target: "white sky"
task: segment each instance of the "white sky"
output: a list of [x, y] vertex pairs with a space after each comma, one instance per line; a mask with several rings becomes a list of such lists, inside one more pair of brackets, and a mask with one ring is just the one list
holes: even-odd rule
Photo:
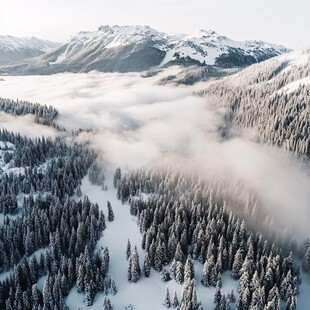
[[201, 28], [210, 29], [236, 40], [253, 39], [282, 44], [292, 48], [300, 48], [310, 46], [310, 0], [192, 0], [61, 0], [0, 0], [0, 35], [8, 34], [18, 36], [35, 36], [56, 41], [64, 42], [72, 35], [83, 30], [95, 30], [101, 25], [131, 25], [136, 24], [149, 25], [157, 30], [172, 33], [184, 32], [189, 33]]

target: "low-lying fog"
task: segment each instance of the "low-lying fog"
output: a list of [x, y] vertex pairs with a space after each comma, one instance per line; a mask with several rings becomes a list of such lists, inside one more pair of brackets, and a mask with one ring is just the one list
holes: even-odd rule
[[[157, 82], [163, 74], [148, 78], [143, 78], [138, 74], [98, 73], [94, 72], [87, 74], [60, 74], [49, 76], [6, 77], [0, 83], [0, 97], [27, 100], [56, 107], [60, 113], [58, 123], [68, 129], [97, 129], [93, 132], [81, 134], [80, 138], [91, 142], [94, 148], [100, 151], [109, 165], [133, 168], [150, 165], [163, 159], [171, 160], [176, 167], [191, 167], [205, 175], [212, 176], [222, 174], [240, 179], [254, 189], [275, 218], [288, 225], [292, 225], [297, 233], [303, 237], [309, 234], [308, 221], [310, 214], [310, 178], [305, 168], [293, 160], [291, 156], [275, 148], [259, 145], [249, 139], [246, 134], [223, 142], [216, 131], [221, 120], [220, 104], [213, 99], [195, 97], [192, 91], [204, 88], [204, 83], [194, 86], [160, 86]], [[25, 126], [25, 134], [32, 130], [23, 117], [23, 123], [17, 123], [18, 128]], [[38, 132], [37, 128], [32, 128], [36, 135]], [[14, 129], [12, 125], [8, 129]]]

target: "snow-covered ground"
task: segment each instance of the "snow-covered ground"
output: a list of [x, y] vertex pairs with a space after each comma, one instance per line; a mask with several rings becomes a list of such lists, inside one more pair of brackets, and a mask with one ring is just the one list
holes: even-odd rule
[[289, 94], [297, 90], [299, 87], [309, 85], [310, 83], [310, 77], [306, 77], [306, 78], [301, 79], [290, 83], [285, 86], [278, 91], [277, 93], [281, 93], [283, 92]]
[[310, 308], [310, 273], [306, 274], [303, 272], [301, 272], [301, 284], [299, 288], [299, 293], [297, 304], [297, 310], [305, 310]]
[[[107, 295], [116, 309], [124, 309], [125, 306], [132, 304], [135, 310], [155, 310], [164, 309], [166, 308], [162, 305], [166, 288], [168, 286], [171, 298], [176, 290], [180, 302], [182, 291], [182, 285], [177, 284], [174, 280], [167, 282], [161, 282], [161, 274], [152, 269], [150, 277], [146, 279], [143, 275], [137, 283], [129, 283], [127, 279], [127, 272], [128, 262], [126, 258], [126, 249], [128, 238], [133, 249], [136, 244], [139, 253], [141, 269], [143, 264], [144, 252], [141, 247], [142, 236], [136, 221], [136, 217], [131, 216], [128, 204], [122, 204], [116, 197], [116, 191], [113, 187], [112, 182], [112, 173], [108, 173], [107, 183], [108, 191], [102, 191], [100, 186], [92, 185], [87, 177], [83, 179], [81, 188], [83, 195], [87, 195], [92, 203], [97, 203], [107, 216], [107, 201], [111, 202], [115, 217], [113, 222], [107, 222], [107, 227], [97, 245], [98, 250], [102, 247], [109, 247], [110, 261], [109, 275], [115, 279], [118, 292], [115, 296]], [[198, 301], [202, 302], [205, 309], [212, 309], [214, 306], [213, 301], [214, 297], [214, 288], [206, 288], [202, 286], [200, 282], [202, 274], [202, 266], [199, 262], [195, 261], [195, 277], [197, 284], [197, 293]], [[75, 286], [65, 301], [70, 309], [74, 309], [81, 308], [83, 304], [84, 294], [77, 293]], [[223, 282], [222, 293], [227, 294], [234, 290], [237, 297], [237, 290], [238, 282], [230, 279], [230, 273], [226, 272], [223, 276], [222, 281]], [[103, 294], [97, 294], [93, 305], [87, 309], [101, 309], [104, 297]], [[84, 302], [84, 307], [86, 310], [86, 306]]]

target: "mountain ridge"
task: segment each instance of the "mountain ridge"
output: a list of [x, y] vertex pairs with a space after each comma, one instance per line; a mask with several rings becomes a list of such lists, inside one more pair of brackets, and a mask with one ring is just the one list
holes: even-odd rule
[[201, 29], [191, 34], [167, 34], [156, 30], [148, 26], [109, 26], [100, 26], [96, 31], [82, 31], [70, 37], [68, 41], [55, 50], [24, 63], [20, 63], [6, 68], [1, 68], [2, 73], [15, 74], [48, 74], [67, 71], [72, 72], [88, 72], [94, 70], [106, 72], [138, 72], [160, 67], [174, 65], [188, 66], [193, 64], [201, 66], [210, 65], [224, 68], [243, 67], [291, 51], [285, 47], [260, 41], [247, 41], [241, 42], [232, 40], [213, 31]]
[[47, 40], [40, 39], [33, 36], [23, 37], [17, 37], [9, 35], [0, 35], [0, 64], [5, 64], [12, 63], [25, 60], [42, 55], [49, 52], [58, 47], [61, 44]]

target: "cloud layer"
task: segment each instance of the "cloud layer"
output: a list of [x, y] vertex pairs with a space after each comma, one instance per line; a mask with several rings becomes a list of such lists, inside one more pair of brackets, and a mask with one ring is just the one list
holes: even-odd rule
[[160, 86], [156, 82], [161, 76], [142, 78], [137, 74], [99, 73], [94, 72], [89, 74], [61, 74], [50, 76], [7, 77], [1, 82], [0, 97], [17, 98], [54, 106], [60, 111], [59, 124], [71, 129], [94, 128], [94, 132], [81, 134], [79, 139], [88, 141], [98, 150], [109, 165], [134, 168], [156, 163], [160, 160], [167, 159], [179, 168], [194, 169], [203, 175], [233, 177], [241, 180], [254, 190], [264, 205], [282, 227], [291, 226], [303, 237], [310, 234], [307, 225], [310, 214], [309, 208], [310, 194], [310, 178], [306, 167], [296, 163], [292, 156], [276, 148], [259, 145], [250, 140], [245, 136], [237, 137], [223, 142], [216, 132], [222, 116], [220, 110], [213, 108], [220, 105], [214, 99], [194, 97], [192, 92], [199, 89], [199, 84], [195, 87], [184, 87]]

